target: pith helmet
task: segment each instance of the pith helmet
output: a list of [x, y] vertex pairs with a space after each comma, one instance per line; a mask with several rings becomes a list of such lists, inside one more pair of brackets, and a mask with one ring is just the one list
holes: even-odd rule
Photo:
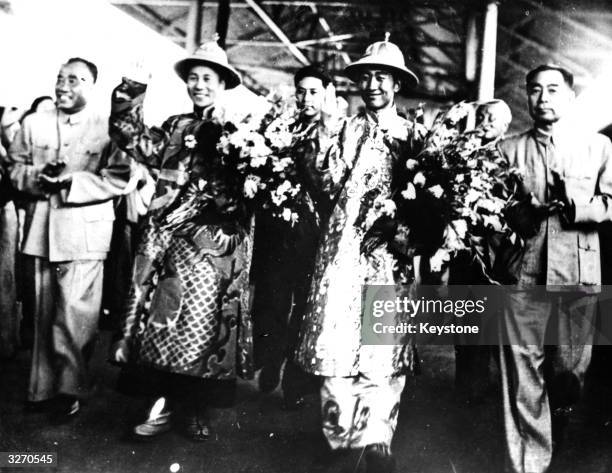
[[351, 80], [356, 81], [364, 68], [379, 68], [389, 70], [401, 80], [403, 85], [407, 85], [414, 86], [418, 84], [419, 80], [415, 73], [406, 67], [404, 56], [398, 46], [389, 41], [389, 33], [386, 33], [384, 41], [375, 42], [367, 48], [363, 57], [347, 66], [345, 69], [345, 73]]
[[191, 68], [197, 65], [204, 65], [209, 67], [216, 71], [224, 81], [226, 89], [231, 89], [241, 84], [241, 77], [237, 70], [229, 64], [226, 52], [220, 47], [216, 40], [206, 42], [199, 46], [192, 55], [175, 63], [175, 70], [181, 79], [186, 82], [187, 77]]

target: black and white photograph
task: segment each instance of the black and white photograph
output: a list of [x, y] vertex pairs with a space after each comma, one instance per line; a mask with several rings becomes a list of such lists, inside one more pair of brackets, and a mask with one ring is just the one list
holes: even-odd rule
[[612, 473], [612, 0], [0, 0], [0, 472], [86, 473]]

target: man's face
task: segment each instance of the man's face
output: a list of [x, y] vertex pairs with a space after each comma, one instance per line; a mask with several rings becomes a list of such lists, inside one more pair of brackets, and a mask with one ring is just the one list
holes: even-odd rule
[[321, 110], [325, 94], [325, 89], [321, 79], [313, 77], [303, 77], [296, 86], [296, 97], [297, 105], [300, 110], [301, 116], [305, 118], [313, 118], [319, 115]]
[[186, 81], [188, 93], [195, 106], [203, 108], [213, 104], [220, 92], [225, 89], [225, 84], [216, 71], [209, 67], [203, 65], [199, 65], [191, 68]]
[[476, 115], [476, 120], [477, 126], [482, 132], [482, 137], [488, 140], [493, 140], [502, 136], [507, 131], [509, 124], [505, 111], [501, 105], [497, 104], [493, 104], [489, 105], [484, 105], [478, 108]]
[[547, 70], [538, 73], [527, 86], [527, 95], [530, 115], [536, 123], [548, 125], [555, 123], [562, 117], [570, 105], [575, 94], [564, 80], [563, 76], [559, 71], [553, 70]]
[[70, 64], [66, 64], [61, 67], [57, 77], [55, 88], [56, 102], [57, 108], [67, 113], [75, 113], [85, 108], [93, 90], [94, 84], [93, 76], [85, 64], [79, 62], [75, 62]]
[[393, 106], [395, 94], [400, 90], [400, 83], [396, 81], [392, 74], [386, 71], [375, 69], [366, 69], [361, 73], [357, 84], [360, 90], [361, 95], [367, 109], [375, 111], [387, 108]]

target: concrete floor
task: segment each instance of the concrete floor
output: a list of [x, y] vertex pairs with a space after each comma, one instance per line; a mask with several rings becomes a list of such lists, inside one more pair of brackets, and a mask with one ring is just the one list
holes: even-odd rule
[[[318, 427], [317, 397], [308, 398], [308, 404], [300, 412], [286, 412], [281, 409], [280, 394], [263, 395], [257, 392], [255, 383], [240, 382], [237, 402], [234, 408], [212, 411], [213, 436], [205, 443], [193, 443], [174, 432], [168, 432], [151, 442], [144, 443], [131, 440], [128, 434], [131, 424], [141, 418], [144, 408], [143, 400], [125, 396], [113, 390], [118, 370], [104, 361], [104, 347], [100, 347], [92, 368], [99, 378], [99, 389], [95, 396], [72, 423], [58, 427], [47, 426], [44, 414], [24, 414], [23, 404], [28, 368], [28, 352], [21, 352], [17, 358], [0, 366], [0, 451], [52, 451], [58, 453], [59, 469], [34, 468], [29, 471], [51, 471], [89, 473], [168, 473], [173, 462], [180, 464], [180, 473], [311, 473], [318, 472], [351, 473], [364, 472], [363, 461], [359, 462], [359, 452], [354, 452], [333, 465], [321, 466], [316, 461], [322, 450]], [[398, 473], [485, 473], [502, 472], [502, 428], [498, 393], [493, 392], [484, 402], [476, 405], [459, 402], [453, 388], [453, 347], [425, 347], [420, 350], [424, 373], [408, 380], [393, 448], [398, 460]], [[589, 421], [592, 404], [581, 406], [570, 425], [566, 449], [554, 460], [554, 473], [612, 473], [612, 424], [604, 425], [602, 414], [596, 414], [597, 422]], [[605, 397], [612, 401], [612, 392], [607, 391]], [[7, 471], [23, 472], [29, 470], [21, 468]]]

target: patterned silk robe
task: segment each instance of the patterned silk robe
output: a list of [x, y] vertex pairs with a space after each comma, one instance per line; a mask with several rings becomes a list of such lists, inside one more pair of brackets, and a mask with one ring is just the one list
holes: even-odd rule
[[[394, 108], [377, 114], [367, 111], [347, 119], [340, 128], [340, 132], [320, 139], [318, 156], [313, 164], [321, 185], [332, 196], [332, 211], [319, 248], [310, 295], [301, 331], [301, 341], [296, 354], [296, 360], [307, 372], [328, 377], [345, 377], [371, 373], [380, 376], [392, 376], [412, 366], [412, 348], [404, 345], [363, 345], [361, 338], [361, 311], [362, 285], [389, 285], [400, 284], [404, 270], [384, 244], [375, 249], [369, 257], [360, 253], [360, 242], [378, 216], [375, 209], [378, 201], [391, 198], [405, 170], [405, 160], [417, 152], [422, 143], [422, 137], [412, 123], [400, 118]], [[413, 285], [403, 287], [405, 291], [412, 291]]]
[[[211, 219], [199, 212], [193, 184], [211, 178], [206, 172], [206, 160], [214, 157], [218, 137], [215, 133], [223, 119], [221, 111], [213, 108], [171, 117], [159, 128], [147, 128], [142, 121], [142, 102], [145, 94], [134, 90], [124, 81], [122, 86], [133, 99], [114, 104], [110, 122], [110, 133], [116, 144], [139, 161], [159, 171], [157, 189], [148, 213], [142, 239], [137, 250], [129, 294], [124, 313], [123, 336], [128, 341], [133, 362], [169, 372], [214, 379], [231, 379], [239, 375], [246, 378], [252, 377], [253, 373], [249, 278], [252, 249], [252, 227], [248, 221], [216, 216]], [[193, 216], [178, 230], [163, 226], [163, 217], [171, 209]], [[232, 232], [232, 245], [223, 249], [215, 238], [219, 229]], [[193, 144], [196, 137], [200, 142], [198, 148], [205, 151], [196, 156]]]

